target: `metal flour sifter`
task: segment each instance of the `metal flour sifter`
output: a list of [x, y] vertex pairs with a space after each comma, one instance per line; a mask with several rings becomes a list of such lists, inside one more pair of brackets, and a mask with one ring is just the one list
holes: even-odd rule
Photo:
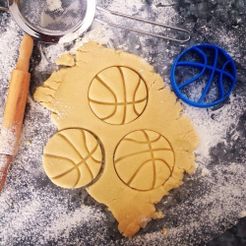
[[[156, 22], [118, 12], [113, 11], [100, 7], [96, 5], [96, 0], [16, 0], [9, 0], [5, 2], [8, 7], [1, 7], [0, 10], [9, 11], [17, 23], [25, 32], [31, 36], [47, 42], [57, 42], [60, 40], [65, 42], [69, 42], [75, 39], [87, 30], [92, 24], [94, 20], [106, 23], [112, 26], [130, 31], [133, 31], [142, 34], [148, 35], [167, 40], [174, 41], [180, 43], [184, 43], [190, 40], [190, 32], [185, 29]], [[141, 30], [108, 21], [100, 20], [95, 18], [96, 10], [97, 10], [105, 14], [119, 16], [126, 19], [130, 19], [147, 24], [174, 31], [175, 35], [173, 37], [155, 33], [148, 32], [143, 29]], [[182, 34], [183, 38], [176, 38], [176, 34]]]

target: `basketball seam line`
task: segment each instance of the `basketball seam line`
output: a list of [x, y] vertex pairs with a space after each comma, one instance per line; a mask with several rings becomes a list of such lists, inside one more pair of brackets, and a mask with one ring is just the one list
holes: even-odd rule
[[[140, 164], [140, 165], [137, 169], [133, 174], [129, 181], [128, 180], [127, 185], [129, 185], [129, 187], [139, 172], [148, 162], [152, 161], [152, 159], [149, 159], [147, 160]], [[148, 189], [148, 190], [152, 190], [150, 189], [152, 188]]]
[[152, 149], [152, 146], [150, 142], [150, 139], [146, 132], [144, 130], [142, 131], [145, 137], [149, 148], [152, 161], [153, 174], [152, 189], [155, 187], [156, 179], [156, 171], [155, 160], [154, 160], [155, 158], [154, 153]]
[[[98, 147], [98, 143], [93, 150], [92, 149], [91, 153], [88, 153], [87, 157], [81, 161], [81, 162], [77, 164], [79, 166], [83, 164], [84, 164], [88, 171], [89, 171], [91, 178], [91, 180], [94, 180], [94, 176], [87, 162], [86, 161], [94, 154]], [[74, 187], [78, 184], [80, 177], [78, 177], [76, 184], [75, 183]]]
[[124, 124], [126, 120], [127, 106], [127, 99], [126, 88], [126, 84], [124, 74], [122, 69], [120, 68], [122, 67], [117, 67], [121, 75], [123, 88], [123, 92], [124, 104], [124, 110], [122, 122], [121, 124]]
[[[143, 168], [145, 164], [146, 165], [149, 162], [153, 160], [151, 159], [147, 159], [149, 160], [144, 161], [137, 169], [133, 174], [129, 181], [125, 183], [128, 185], [131, 187], [131, 186], [130, 186], [137, 174], [138, 174], [139, 170]], [[170, 172], [170, 174], [168, 178], [169, 179], [172, 174], [172, 173], [171, 169], [169, 165], [165, 160], [158, 158], [154, 158], [154, 161], [160, 161], [164, 163]], [[151, 190], [154, 188], [151, 188], [147, 190]], [[134, 190], [135, 188], [132, 187]], [[164, 182], [165, 183], [167, 180]], [[137, 190], [139, 190], [138, 188]]]
[[[118, 106], [121, 106], [125, 104], [124, 102], [116, 102], [118, 103], [110, 102], [103, 102], [99, 101], [89, 98], [89, 101], [96, 104], [103, 105], [116, 106], [114, 105]], [[140, 99], [136, 101], [127, 102], [127, 105], [134, 105], [138, 103], [139, 104], [145, 101], [146, 100], [146, 96], [145, 98]]]
[[[87, 154], [88, 156], [91, 152], [88, 148], [86, 139], [86, 135], [84, 131], [82, 130], [80, 130], [80, 131], [82, 135], [82, 140], [84, 144]], [[101, 161], [96, 159], [92, 156], [91, 157], [91, 158], [94, 162], [99, 163], [101, 163]], [[98, 147], [98, 142], [96, 146]]]
[[[133, 98], [133, 109], [136, 115], [138, 116], [141, 114], [137, 111], [136, 106], [136, 102], [137, 104], [136, 99], [136, 95], [141, 83], [141, 77], [139, 76], [138, 84], [137, 85], [134, 91]], [[145, 102], [146, 98], [146, 96], [144, 99]]]
[[[83, 161], [84, 160], [83, 156], [82, 156], [75, 146], [70, 141], [67, 137], [60, 133], [57, 135], [61, 137], [66, 141], [67, 141], [68, 145], [69, 143], [70, 145], [80, 157]], [[93, 175], [89, 167], [88, 166], [88, 165], [85, 161], [84, 163], [88, 170], [92, 178], [93, 179], [94, 179]], [[80, 175], [81, 177], [81, 174]]]
[[[53, 154], [45, 154], [45, 156], [53, 158], [57, 158], [66, 160], [71, 162], [74, 166], [74, 167], [65, 172], [54, 177], [51, 177], [51, 179], [56, 179], [60, 178], [64, 176], [75, 169], [76, 169], [78, 173], [78, 177], [76, 182], [74, 186], [72, 187], [75, 187], [79, 181], [80, 177], [81, 179], [81, 174], [79, 168], [79, 166], [83, 164], [85, 165], [87, 169], [89, 169], [89, 167], [85, 164], [87, 164], [86, 161], [94, 154], [98, 147], [98, 143], [91, 152], [84, 158], [78, 163], [76, 163], [72, 160], [66, 157], [57, 156]], [[88, 170], [89, 172], [92, 179], [94, 179], [94, 178], [90, 170]]]
[[110, 91], [113, 96], [115, 101], [115, 106], [113, 112], [108, 116], [101, 118], [99, 116], [99, 119], [104, 120], [106, 120], [112, 117], [116, 114], [117, 110], [117, 101], [118, 103], [117, 97], [113, 90], [107, 85], [99, 75], [96, 76], [96, 77], [101, 84], [107, 89]]
[[[141, 144], [146, 144], [146, 142], [145, 141], [141, 141], [129, 138], [124, 138], [123, 141], [129, 141]], [[152, 143], [154, 143], [160, 140], [162, 136], [160, 134], [158, 138], [157, 136], [157, 138], [150, 141]]]
[[[137, 152], [136, 152], [126, 155], [123, 157], [121, 157], [116, 160], [115, 159], [115, 164], [117, 164], [121, 161], [127, 158], [137, 155], [147, 153], [149, 152], [149, 149], [145, 150]], [[171, 149], [167, 148], [157, 148], [152, 150], [155, 152], [158, 151], [172, 151]]]
[[[69, 173], [75, 169], [76, 169], [78, 178], [77, 177], [77, 181], [81, 176], [80, 175], [79, 167], [71, 160], [67, 158], [66, 158], [66, 160], [70, 161], [72, 163], [73, 167], [65, 172], [62, 173], [56, 176], [50, 178], [52, 179], [55, 180], [53, 179], [58, 179], [64, 176]], [[58, 158], [60, 159], [61, 157], [49, 154], [45, 154], [45, 156], [53, 158]], [[77, 183], [77, 182], [76, 180], [76, 184], [72, 186], [75, 187]], [[61, 158], [64, 159], [65, 159], [64, 157]]]

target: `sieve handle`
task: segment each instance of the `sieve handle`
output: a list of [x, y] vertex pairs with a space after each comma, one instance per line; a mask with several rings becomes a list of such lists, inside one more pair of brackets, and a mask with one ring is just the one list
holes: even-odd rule
[[180, 43], [182, 44], [187, 42], [191, 39], [191, 35], [190, 31], [176, 26], [168, 25], [153, 21], [144, 19], [140, 17], [136, 17], [119, 12], [110, 10], [97, 6], [97, 9], [104, 13], [122, 17], [126, 19], [129, 19], [148, 24], [150, 24], [153, 26], [157, 26], [175, 31], [186, 35], [186, 38], [182, 39], [180, 39], [173, 37], [163, 35], [155, 33], [148, 32], [143, 30], [133, 28], [113, 23], [114, 22], [100, 20], [96, 19], [97, 21], [102, 23], [106, 23], [112, 26], [123, 29], [135, 32], [142, 34], [160, 38]]
[[0, 0], [0, 11], [7, 12], [9, 11], [8, 7], [5, 6], [8, 6], [8, 1], [4, 0]]

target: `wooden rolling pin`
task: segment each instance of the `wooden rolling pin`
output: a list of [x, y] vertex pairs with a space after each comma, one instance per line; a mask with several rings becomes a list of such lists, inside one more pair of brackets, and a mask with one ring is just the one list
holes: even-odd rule
[[0, 149], [0, 193], [4, 186], [9, 169], [12, 162], [17, 153], [22, 130], [23, 121], [24, 117], [28, 94], [29, 93], [30, 77], [29, 69], [30, 61], [33, 49], [33, 40], [29, 35], [24, 35], [23, 39], [20, 46], [19, 52], [19, 56], [15, 70], [13, 70], [10, 82], [8, 94], [6, 102], [2, 126], [1, 130]]

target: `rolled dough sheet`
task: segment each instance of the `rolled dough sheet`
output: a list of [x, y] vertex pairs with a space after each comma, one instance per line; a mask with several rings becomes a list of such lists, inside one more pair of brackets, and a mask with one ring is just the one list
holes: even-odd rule
[[[106, 205], [118, 222], [120, 232], [127, 237], [131, 237], [147, 224], [152, 219], [162, 218], [160, 213], [156, 211], [155, 205], [171, 190], [180, 186], [185, 172], [191, 174], [195, 169], [194, 150], [198, 144], [198, 140], [190, 120], [181, 114], [182, 108], [176, 97], [169, 89], [160, 76], [154, 72], [153, 67], [148, 64], [140, 57], [124, 52], [106, 48], [94, 42], [90, 42], [78, 49], [74, 58], [75, 62], [74, 66], [63, 67], [52, 75], [44, 84], [35, 91], [34, 98], [44, 106], [52, 111], [52, 118], [58, 129], [58, 133], [49, 141], [44, 151], [44, 167], [47, 174], [53, 182], [62, 187], [75, 188], [88, 184], [86, 190], [97, 201]], [[68, 60], [72, 60], [71, 55], [65, 56], [58, 61], [60, 65], [68, 65]], [[82, 137], [81, 131], [87, 135], [86, 139]], [[55, 155], [49, 158], [46, 154]]]

